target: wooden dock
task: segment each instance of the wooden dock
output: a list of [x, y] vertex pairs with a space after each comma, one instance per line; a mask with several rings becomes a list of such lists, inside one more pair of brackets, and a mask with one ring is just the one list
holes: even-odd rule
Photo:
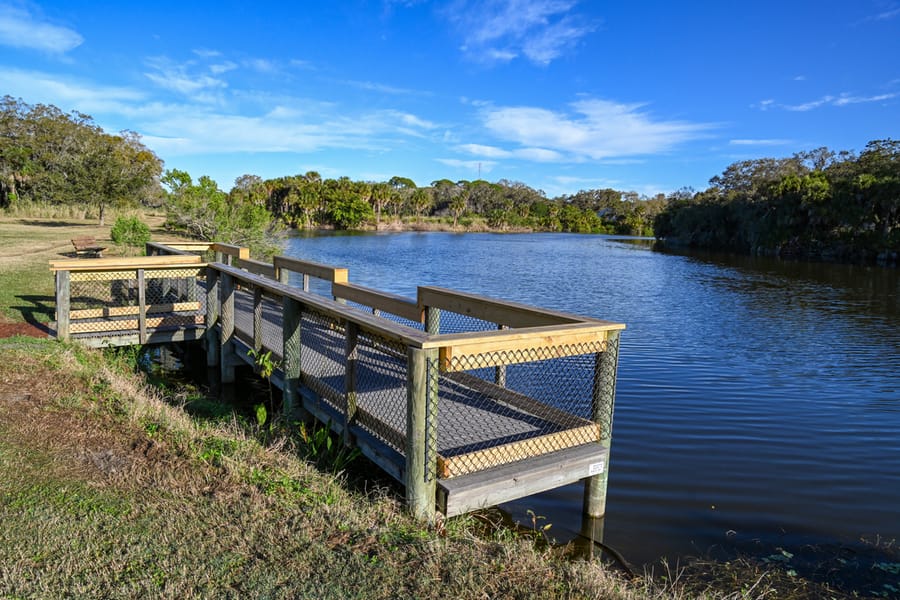
[[[270, 352], [279, 366], [271, 381], [283, 391], [285, 412], [294, 419], [315, 416], [405, 486], [409, 509], [421, 518], [432, 519], [434, 508], [452, 516], [582, 480], [586, 483], [585, 511], [590, 517], [604, 515], [619, 336], [624, 325], [433, 287], [420, 287], [414, 300], [349, 283], [348, 270], [282, 256], [269, 263], [250, 260], [246, 249], [220, 244], [148, 245], [148, 257], [51, 262], [57, 281], [57, 336], [95, 346], [106, 346], [204, 340], [208, 366], [218, 368], [223, 385], [234, 382], [236, 365], [255, 363], [250, 351]], [[331, 298], [308, 292], [310, 277], [331, 283]]]

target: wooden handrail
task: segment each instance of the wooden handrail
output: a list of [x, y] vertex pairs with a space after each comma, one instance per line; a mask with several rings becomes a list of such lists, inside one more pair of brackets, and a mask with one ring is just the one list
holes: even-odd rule
[[196, 251], [204, 251], [208, 249], [211, 244], [205, 243], [201, 245], [191, 244], [181, 244], [161, 242], [147, 242], [145, 245], [147, 255], [155, 255], [151, 252], [154, 250], [161, 252], [163, 254], [155, 254], [156, 256], [163, 255], [174, 255], [193, 256]]
[[332, 283], [332, 293], [335, 298], [339, 298], [360, 304], [401, 317], [414, 322], [424, 323], [424, 310], [418, 306], [415, 301], [402, 296], [350, 283]]
[[303, 291], [294, 287], [220, 263], [213, 263], [208, 266], [218, 272], [229, 275], [244, 284], [257, 287], [272, 296], [279, 298], [290, 298], [323, 314], [338, 320], [351, 321], [359, 325], [361, 329], [416, 348], [422, 347], [428, 336], [420, 330], [375, 316], [366, 312], [318, 295]]
[[423, 308], [437, 308], [514, 328], [531, 327], [572, 323], [580, 323], [594, 320], [587, 317], [556, 311], [542, 309], [527, 305], [444, 288], [429, 286], [419, 286], [418, 291], [418, 305]]
[[211, 247], [213, 251], [237, 258], [237, 259], [246, 260], [250, 258], [249, 248], [243, 247], [237, 245], [231, 244], [214, 243]]
[[[431, 336], [423, 348], [439, 348], [441, 371], [448, 372], [486, 367], [503, 366], [519, 363], [604, 351], [605, 345], [611, 334], [626, 329], [624, 324], [604, 321], [561, 324], [520, 329], [512, 329]], [[586, 350], [585, 346], [599, 346], [592, 350]]]
[[267, 277], [271, 279], [275, 279], [276, 270], [273, 265], [265, 262], [251, 259], [236, 259], [233, 265], [250, 272]]
[[130, 269], [145, 269], [168, 268], [195, 266], [200, 266], [204, 264], [201, 257], [197, 255], [185, 255], [177, 254], [156, 256], [107, 258], [53, 261], [49, 262], [50, 271], [104, 271]]
[[273, 260], [276, 272], [287, 270], [303, 274], [334, 283], [346, 283], [348, 280], [348, 269], [344, 268], [334, 267], [329, 265], [282, 256], [275, 256]]

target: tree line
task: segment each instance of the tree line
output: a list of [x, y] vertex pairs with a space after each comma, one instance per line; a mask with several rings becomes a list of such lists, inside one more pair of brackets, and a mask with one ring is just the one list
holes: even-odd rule
[[163, 207], [169, 228], [201, 239], [243, 244], [261, 251], [272, 250], [278, 233], [286, 228], [417, 228], [430, 229], [580, 232], [655, 236], [666, 243], [753, 253], [857, 261], [879, 259], [895, 262], [900, 240], [900, 141], [872, 140], [859, 155], [821, 148], [784, 158], [762, 158], [736, 162], [711, 179], [709, 188], [698, 193], [688, 189], [649, 198], [608, 188], [587, 190], [551, 198], [521, 182], [441, 179], [422, 187], [403, 175], [379, 182], [323, 177], [315, 171], [265, 180], [250, 173], [237, 178], [228, 192], [206, 175], [195, 181], [188, 173], [175, 168], [163, 172], [163, 163], [134, 132], [106, 133], [87, 114], [65, 113], [53, 105], [31, 105], [6, 95], [0, 102], [0, 209], [24, 205], [80, 205], [93, 207], [102, 224], [107, 207]]
[[673, 195], [654, 222], [654, 234], [667, 244], [759, 254], [857, 262], [896, 262], [900, 243], [900, 140], [872, 140], [859, 155], [848, 151], [835, 152], [824, 147], [785, 158], [763, 158], [736, 162], [710, 180], [710, 187], [702, 192]]
[[0, 208], [25, 203], [58, 204], [81, 204], [95, 207], [102, 225], [107, 207], [157, 203], [163, 198], [159, 180], [163, 162], [141, 142], [138, 134], [127, 130], [115, 135], [107, 134], [87, 115], [78, 112], [64, 113], [55, 106], [39, 104], [33, 106], [5, 95], [0, 102]]
[[163, 173], [163, 163], [131, 130], [109, 135], [82, 112], [65, 113], [53, 105], [31, 105], [6, 95], [0, 103], [0, 209], [23, 205], [83, 205], [95, 208], [102, 222], [107, 207], [165, 206], [168, 227], [204, 239], [215, 239], [231, 243], [262, 244], [280, 229], [331, 227], [341, 229], [376, 228], [387, 226], [489, 230], [521, 230], [652, 235], [653, 217], [663, 209], [663, 196], [650, 199], [610, 189], [588, 190], [552, 199], [523, 183], [505, 180], [495, 182], [440, 179], [422, 187], [407, 177], [397, 176], [383, 182], [355, 181], [347, 177], [323, 178], [315, 171], [265, 180], [251, 173], [237, 178], [229, 191], [222, 190], [214, 180], [204, 175], [195, 182], [189, 173], [174, 168]]
[[264, 180], [254, 175], [240, 176], [229, 194], [233, 199], [265, 207], [288, 228], [309, 228], [326, 226], [342, 229], [355, 229], [368, 226], [379, 228], [386, 223], [403, 221], [417, 223], [437, 220], [455, 228], [470, 228], [476, 220], [493, 230], [524, 230], [648, 235], [652, 233], [652, 217], [662, 209], [662, 198], [651, 200], [610, 189], [582, 191], [574, 195], [548, 199], [545, 194], [522, 183], [503, 179], [494, 183], [483, 180], [437, 180], [426, 186], [418, 186], [409, 178], [396, 176], [384, 182], [354, 181], [347, 177], [324, 179], [315, 170], [304, 174]]

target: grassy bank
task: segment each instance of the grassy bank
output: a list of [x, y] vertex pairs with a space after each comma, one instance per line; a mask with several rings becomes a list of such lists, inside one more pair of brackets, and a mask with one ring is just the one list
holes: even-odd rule
[[[556, 598], [814, 598], [843, 596], [781, 568], [740, 561], [730, 563], [694, 562], [678, 573], [655, 568], [655, 576], [628, 577], [613, 565], [570, 559], [565, 548], [548, 547], [541, 533], [516, 532], [500, 524], [491, 513], [457, 518], [427, 528], [406, 517], [396, 490], [364, 475], [371, 465], [357, 463], [353, 480], [335, 474], [290, 430], [264, 437], [258, 428], [187, 387], [161, 392], [134, 374], [135, 352], [103, 353], [51, 341], [16, 337], [0, 341], [0, 566], [0, 597], [65, 597]], [[0, 218], [0, 305], [6, 318], [48, 320], [52, 315], [52, 278], [45, 263], [70, 251], [69, 238], [87, 234], [107, 241], [109, 231], [79, 222]]]
[[279, 448], [265, 447], [234, 425], [198, 422], [143, 388], [139, 380], [112, 365], [104, 355], [48, 341], [13, 338], [0, 342], [0, 500], [0, 591], [12, 597], [56, 597], [67, 594], [85, 597], [139, 596], [346, 597], [636, 597], [636, 590], [595, 564], [563, 562], [497, 529], [495, 539], [471, 536], [466, 519], [449, 523], [443, 528], [423, 529], [403, 515], [393, 495], [377, 488], [366, 493], [348, 490], [338, 477], [319, 471], [295, 455], [287, 441]]

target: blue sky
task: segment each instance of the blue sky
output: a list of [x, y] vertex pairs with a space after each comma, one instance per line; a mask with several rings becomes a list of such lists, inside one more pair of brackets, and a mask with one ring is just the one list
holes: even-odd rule
[[552, 196], [592, 188], [611, 187], [650, 195], [689, 186], [702, 189], [730, 163], [749, 158], [787, 155], [821, 146], [860, 151], [869, 140], [900, 137], [900, 1], [611, 2], [563, 0], [502, 0], [298, 2], [108, 1], [25, 2], [0, 0], [0, 94], [90, 114], [106, 131], [133, 130], [171, 167], [211, 176], [227, 191], [239, 175], [250, 173], [268, 178], [317, 170], [324, 176], [380, 181], [401, 174], [424, 186], [437, 179], [506, 179], [523, 182]]

